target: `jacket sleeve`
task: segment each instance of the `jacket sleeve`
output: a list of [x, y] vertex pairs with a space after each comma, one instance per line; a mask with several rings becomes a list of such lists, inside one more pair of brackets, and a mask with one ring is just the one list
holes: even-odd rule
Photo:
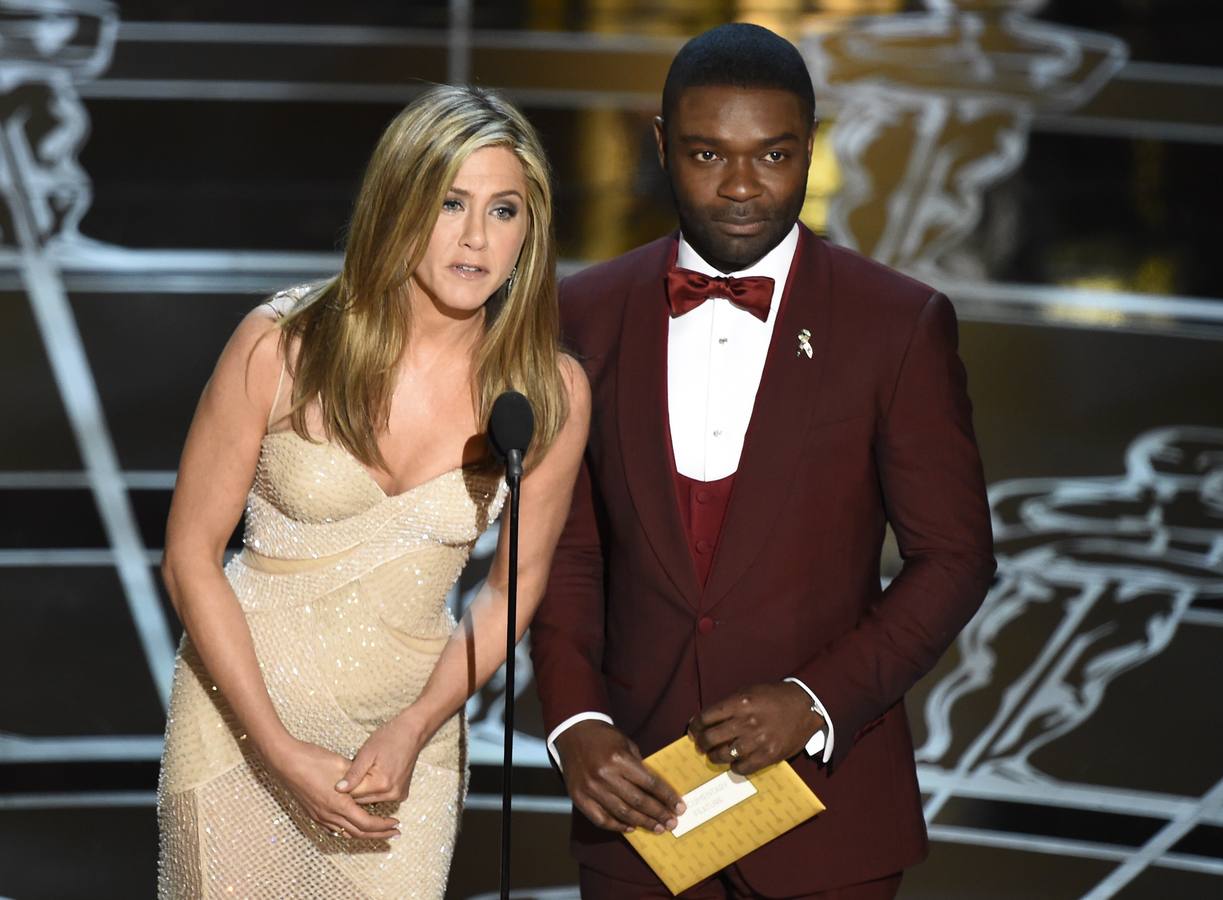
[[843, 758], [860, 735], [902, 697], [934, 665], [981, 604], [995, 571], [989, 511], [981, 463], [973, 432], [965, 371], [957, 353], [957, 328], [954, 310], [945, 296], [933, 294], [917, 318], [885, 411], [874, 449], [887, 517], [895, 533], [903, 562], [902, 570], [854, 628], [834, 641], [794, 674], [819, 695], [838, 731], [831, 764]]
[[[576, 714], [592, 712], [611, 715], [602, 669], [604, 638], [604, 560], [599, 515], [600, 502], [586, 452], [582, 461], [574, 488], [571, 509], [554, 554], [548, 586], [531, 626], [531, 652], [535, 677], [541, 701], [546, 732], [550, 733], [560, 724]], [[585, 349], [569, 335], [579, 355]], [[562, 283], [562, 308], [564, 312], [565, 287]]]

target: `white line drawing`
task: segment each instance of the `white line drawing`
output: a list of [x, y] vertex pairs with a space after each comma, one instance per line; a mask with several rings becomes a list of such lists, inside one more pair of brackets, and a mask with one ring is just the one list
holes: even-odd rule
[[158, 693], [164, 704], [169, 695], [174, 649], [95, 384], [62, 279], [46, 248], [83, 243], [77, 227], [90, 201], [90, 182], [76, 158], [88, 130], [88, 118], [75, 90], [75, 82], [97, 77], [109, 63], [118, 20], [112, 5], [98, 0], [0, 0], [0, 44], [4, 49], [0, 75], [0, 245], [11, 247], [83, 460], [93, 495], [115, 556], [116, 568]]
[[[980, 612], [958, 638], [959, 663], [930, 691], [925, 704], [927, 739], [917, 752], [918, 762], [939, 766], [951, 776], [937, 787], [925, 810], [930, 822], [964, 783], [979, 779], [1012, 783], [1024, 794], [1033, 784], [1056, 784], [1031, 759], [1044, 747], [1088, 721], [1113, 679], [1164, 651], [1196, 601], [1223, 599], [1223, 429], [1175, 426], [1139, 435], [1127, 451], [1125, 475], [1116, 478], [1026, 479], [996, 484], [989, 490], [1000, 575]], [[999, 636], [1032, 615], [1057, 625], [1033, 659], [1019, 663], [1002, 657], [1015, 646]], [[967, 746], [957, 733], [956, 711], [967, 699], [984, 694], [994, 699], [994, 716], [984, 730], [972, 729]], [[1196, 622], [1215, 624], [1211, 609]], [[1006, 668], [1005, 683], [995, 683], [999, 669]], [[1110, 789], [1093, 785], [1092, 792], [1106, 795]]]
[[973, 255], [954, 253], [979, 223], [984, 191], [1016, 170], [1026, 154], [1027, 138], [1035, 114], [1065, 113], [1082, 105], [1126, 63], [1126, 44], [1112, 36], [1042, 23], [1028, 16], [1045, 4], [1040, 0], [926, 0], [929, 12], [861, 18], [842, 31], [808, 36], [802, 43], [819, 96], [832, 96], [840, 104], [832, 140], [844, 183], [829, 207], [829, 230], [834, 239], [889, 265], [911, 271], [981, 278], [983, 269]]
[[[952, 797], [970, 795], [1031, 803], [1051, 794], [1061, 795], [1060, 806], [1077, 792], [1080, 808], [1166, 816], [1168, 822], [1144, 846], [1132, 852], [1088, 896], [1108, 898], [1166, 855], [1178, 840], [1202, 822], [1216, 821], [1223, 810], [1223, 781], [1198, 799], [1167, 808], [1108, 785], [1066, 784], [1042, 770], [1032, 759], [1040, 750], [1089, 721], [1113, 679], [1163, 653], [1183, 623], [1219, 625], [1218, 610], [1193, 604], [1223, 600], [1223, 428], [1179, 426], [1145, 432], [1129, 445], [1123, 476], [1070, 479], [1024, 479], [998, 483], [989, 490], [1000, 575], [981, 610], [957, 640], [960, 662], [928, 694], [925, 706], [927, 739], [917, 752], [924, 787], [933, 789], [924, 811], [931, 824]], [[994, 716], [983, 729], [969, 728], [967, 744], [956, 735], [956, 710], [970, 699], [980, 708], [982, 694], [994, 702]], [[1034, 616], [1053, 632], [1030, 660], [1011, 660], [1022, 643], [1008, 638]], [[1194, 858], [1186, 862], [1192, 870], [1223, 874], [1223, 863]]]

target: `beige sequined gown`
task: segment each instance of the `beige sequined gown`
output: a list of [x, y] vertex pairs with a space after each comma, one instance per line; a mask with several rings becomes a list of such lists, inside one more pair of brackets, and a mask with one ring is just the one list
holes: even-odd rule
[[[270, 696], [284, 724], [296, 736], [352, 758], [370, 733], [418, 697], [454, 624], [444, 601], [477, 539], [499, 513], [506, 491], [498, 475], [455, 469], [397, 496], [387, 496], [357, 460], [336, 445], [306, 441], [290, 431], [266, 435], [248, 502], [244, 551], [232, 559], [225, 572], [244, 610]], [[268, 774], [250, 749], [189, 640], [184, 639], [176, 666], [159, 790], [160, 897], [329, 898], [426, 898], [443, 896], [466, 784], [465, 735], [460, 714], [445, 724], [421, 752], [404, 804], [381, 804], [373, 810], [399, 819], [403, 836], [389, 843], [335, 837], [311, 821]]]

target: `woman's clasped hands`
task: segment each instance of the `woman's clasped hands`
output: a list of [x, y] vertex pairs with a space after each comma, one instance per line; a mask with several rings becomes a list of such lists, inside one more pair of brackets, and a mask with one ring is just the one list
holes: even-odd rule
[[351, 762], [340, 754], [305, 741], [293, 739], [268, 756], [269, 769], [295, 797], [306, 814], [319, 825], [334, 835], [367, 840], [389, 840], [400, 836], [399, 820], [371, 813], [363, 806], [383, 802], [399, 803], [406, 799], [421, 742], [418, 729], [396, 718], [372, 733]]
[[412, 777], [418, 755], [424, 743], [421, 729], [409, 715], [402, 714], [383, 725], [371, 734], [355, 756], [340, 780], [334, 784], [334, 789], [359, 804], [390, 802], [398, 804], [407, 798]]

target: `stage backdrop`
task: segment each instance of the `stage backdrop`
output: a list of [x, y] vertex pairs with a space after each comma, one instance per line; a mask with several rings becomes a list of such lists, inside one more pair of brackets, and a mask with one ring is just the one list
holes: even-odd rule
[[[1223, 710], [1214, 670], [1223, 645], [1223, 263], [1214, 226], [1223, 199], [1223, 68], [1216, 67], [1223, 14], [1213, 1], [777, 0], [754, 2], [593, 2], [241, 3], [0, 0], [0, 894], [18, 899], [151, 896], [155, 861], [154, 784], [178, 626], [157, 574], [178, 453], [198, 394], [228, 333], [262, 295], [336, 271], [346, 217], [366, 158], [385, 123], [429, 81], [471, 82], [503, 90], [541, 129], [555, 169], [563, 272], [573, 271], [666, 233], [675, 221], [649, 133], [667, 63], [686, 37], [723, 20], [758, 21], [800, 46], [815, 80], [821, 122], [803, 219], [820, 233], [937, 285], [955, 300], [993, 512], [1000, 572], [982, 611], [908, 702], [933, 848], [929, 863], [907, 876], [902, 897], [1213, 897], [1223, 891]], [[519, 655], [515, 883], [525, 897], [576, 898], [566, 847], [568, 801], [548, 764], [525, 644]], [[459, 899], [495, 892], [504, 689], [498, 679], [470, 703], [472, 788], [450, 893]], [[451, 600], [458, 613], [478, 586], [496, 538], [487, 534]], [[900, 567], [893, 550], [880, 577]]]

